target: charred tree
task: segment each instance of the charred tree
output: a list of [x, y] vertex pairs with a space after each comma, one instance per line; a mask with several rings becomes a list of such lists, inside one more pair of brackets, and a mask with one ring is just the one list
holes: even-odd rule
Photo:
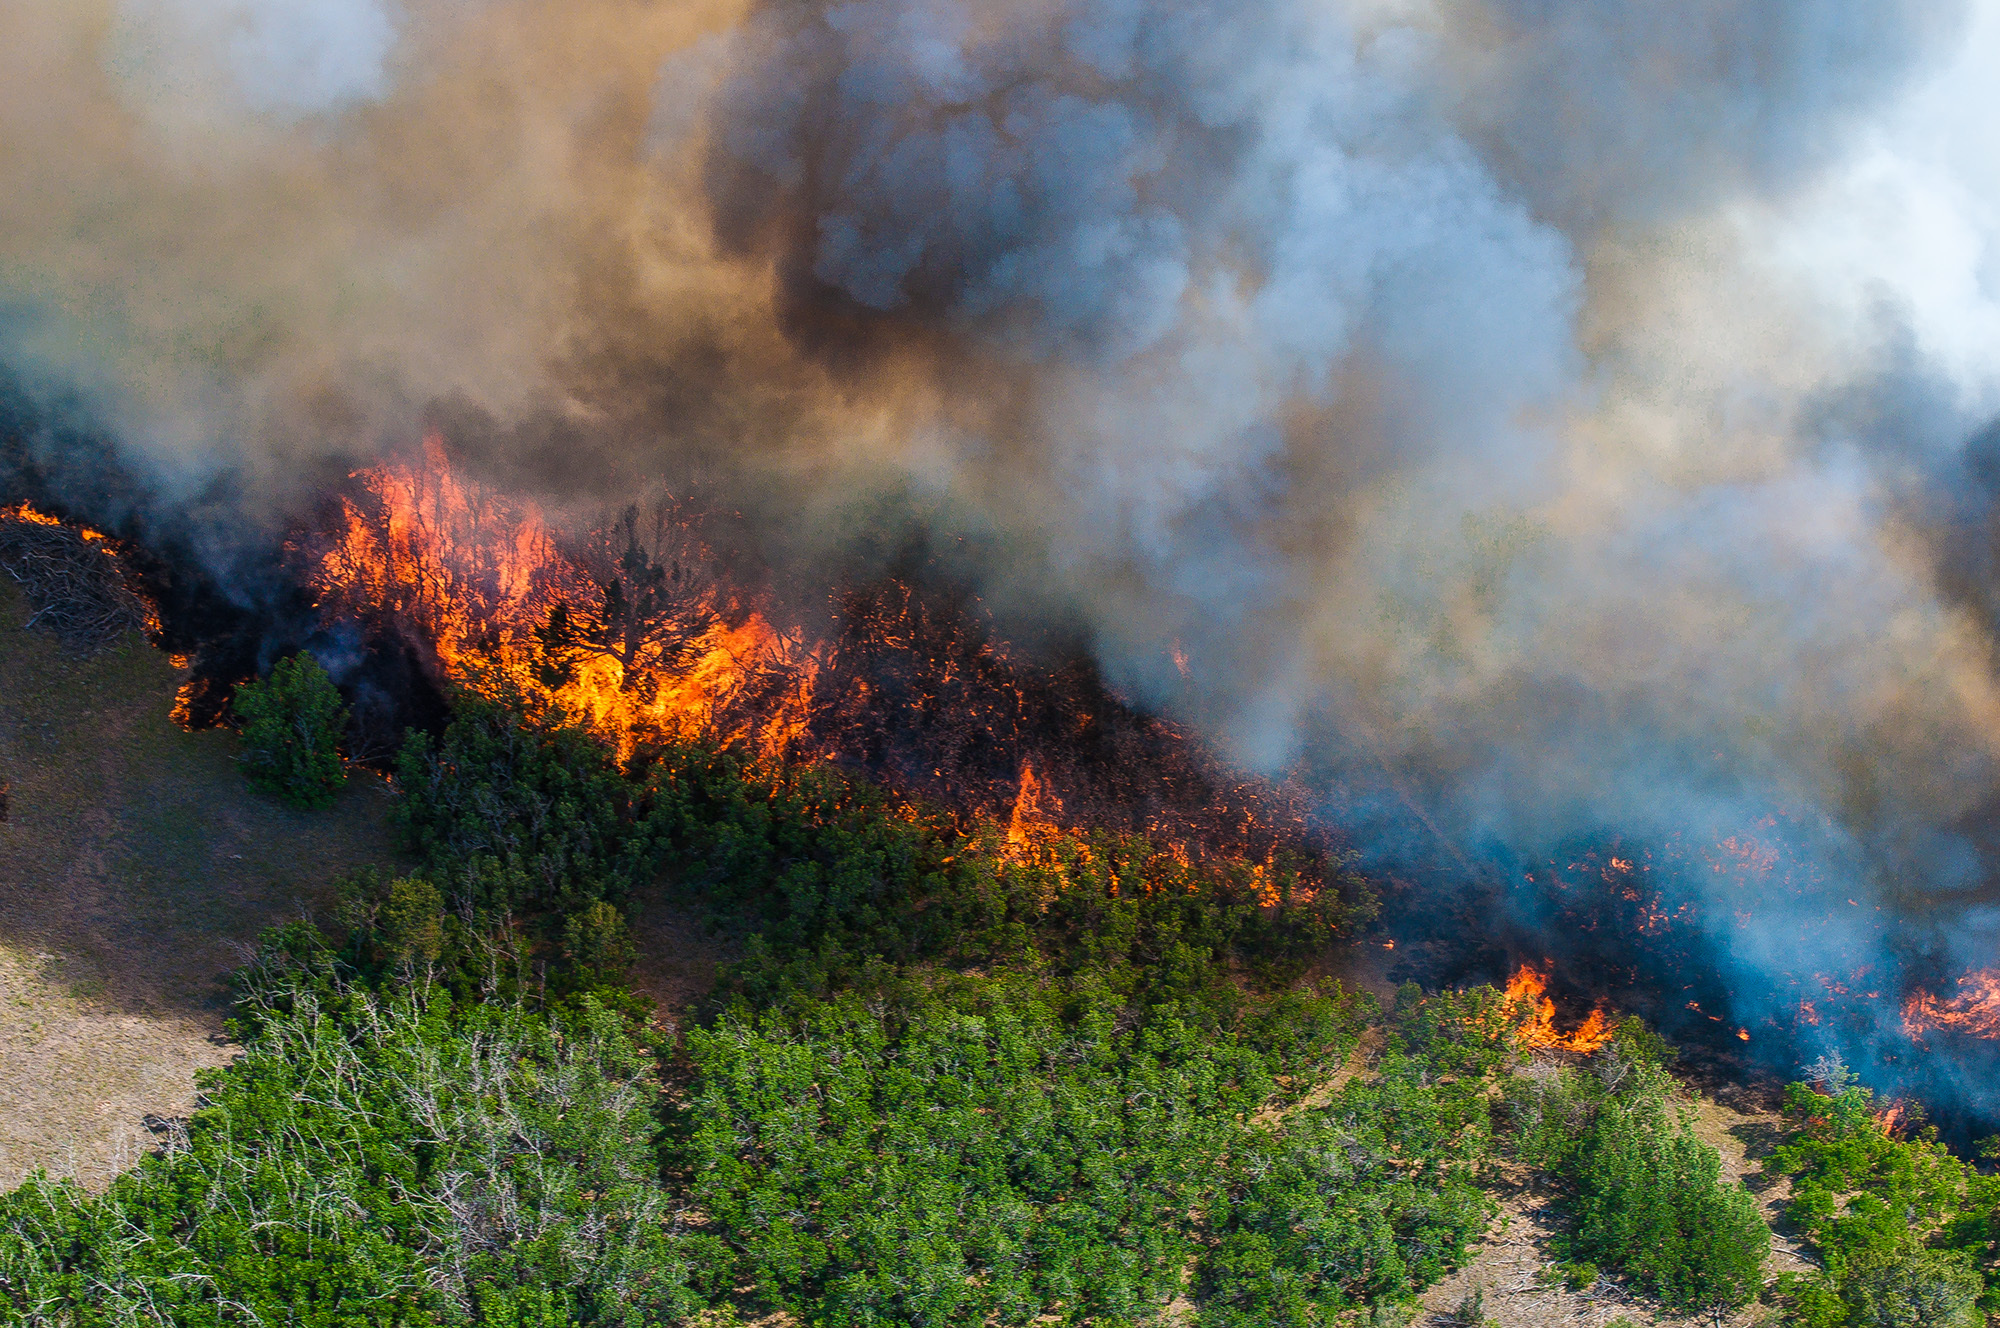
[[582, 664], [601, 657], [620, 665], [623, 689], [630, 691], [684, 667], [700, 654], [703, 641], [718, 619], [714, 584], [669, 505], [661, 504], [644, 523], [636, 506], [628, 507], [613, 526], [586, 539], [571, 555], [591, 581], [591, 590], [559, 599], [534, 633], [546, 681], [555, 686], [570, 680]]

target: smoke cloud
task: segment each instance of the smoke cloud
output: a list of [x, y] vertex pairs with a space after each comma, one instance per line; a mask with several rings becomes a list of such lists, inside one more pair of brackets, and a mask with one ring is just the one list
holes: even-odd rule
[[543, 5], [455, 0], [17, 0], [0, 25], [0, 359], [30, 391], [87, 400], [161, 487], [189, 495], [227, 475], [256, 507], [408, 438], [439, 404], [488, 420], [492, 472], [556, 491], [719, 467], [797, 530], [833, 537], [858, 496], [889, 493], [1002, 552], [980, 570], [997, 601], [1082, 614], [1118, 685], [1206, 731], [1245, 765], [1302, 772], [1382, 858], [1404, 851], [1405, 811], [1464, 859], [1528, 862], [1583, 834], [1728, 837], [1782, 814], [1817, 886], [1764, 889], [1753, 874], [1689, 879], [1751, 994], [1790, 974], [1928, 954], [1966, 965], [1990, 956], [2000, 711], [1993, 567], [2000, 474], [2000, 171], [1989, 142], [2000, 5], [1459, 0], [885, 0]]

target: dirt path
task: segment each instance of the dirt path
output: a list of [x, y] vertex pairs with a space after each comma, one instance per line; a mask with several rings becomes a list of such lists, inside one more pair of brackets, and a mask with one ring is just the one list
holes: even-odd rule
[[[1485, 1317], [1502, 1328], [1604, 1328], [1622, 1319], [1637, 1328], [1716, 1328], [1712, 1317], [1686, 1318], [1655, 1314], [1614, 1279], [1602, 1277], [1594, 1287], [1575, 1292], [1563, 1286], [1549, 1247], [1562, 1226], [1548, 1191], [1535, 1188], [1525, 1169], [1513, 1169], [1504, 1179], [1501, 1220], [1468, 1264], [1422, 1297], [1423, 1312], [1415, 1322], [1422, 1328], [1449, 1328], [1462, 1322], [1456, 1312], [1478, 1290]], [[1706, 1098], [1696, 1102], [1695, 1134], [1720, 1152], [1725, 1180], [1742, 1180], [1757, 1198], [1767, 1223], [1777, 1224], [1790, 1189], [1783, 1178], [1766, 1174], [1761, 1164], [1778, 1138], [1779, 1120], [1775, 1112], [1737, 1110]], [[1808, 1268], [1796, 1244], [1778, 1230], [1766, 1275]], [[1723, 1328], [1747, 1328], [1768, 1318], [1769, 1311], [1754, 1304], [1721, 1321]]]

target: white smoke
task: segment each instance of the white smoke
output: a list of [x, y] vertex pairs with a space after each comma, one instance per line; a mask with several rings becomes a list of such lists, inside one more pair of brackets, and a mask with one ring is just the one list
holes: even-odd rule
[[372, 0], [122, 0], [106, 48], [106, 62], [144, 109], [173, 129], [231, 112], [269, 115], [287, 120], [338, 111], [378, 99], [389, 87], [388, 61], [397, 36], [392, 14]]

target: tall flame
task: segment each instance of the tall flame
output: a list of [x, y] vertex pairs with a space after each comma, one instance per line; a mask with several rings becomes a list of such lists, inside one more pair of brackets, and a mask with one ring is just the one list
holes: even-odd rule
[[1585, 1054], [1598, 1050], [1612, 1041], [1613, 1031], [1605, 1011], [1601, 1006], [1594, 1009], [1581, 1025], [1567, 1035], [1555, 1029], [1556, 1006], [1547, 996], [1548, 974], [1524, 963], [1506, 986], [1505, 997], [1510, 1004], [1526, 1008], [1516, 1032], [1517, 1042], [1523, 1049], [1533, 1051], [1564, 1051]]
[[[315, 580], [322, 601], [358, 615], [391, 614], [406, 620], [429, 642], [446, 674], [456, 683], [489, 692], [504, 689], [581, 718], [627, 753], [642, 739], [689, 739], [704, 735], [743, 741], [765, 756], [781, 756], [803, 728], [817, 666], [809, 652], [777, 631], [760, 611], [735, 603], [685, 572], [705, 555], [691, 531], [662, 522], [675, 555], [662, 564], [634, 533], [624, 562], [614, 547], [593, 566], [559, 541], [537, 508], [476, 489], [452, 474], [438, 435], [426, 437], [422, 462], [357, 473], [366, 500], [344, 499], [340, 532], [320, 557]], [[737, 705], [754, 689], [758, 705]]]
[[1055, 818], [1061, 814], [1061, 801], [1051, 792], [1047, 791], [1034, 772], [1032, 763], [1024, 761], [1021, 768], [1019, 789], [1006, 830], [1007, 851], [1010, 857], [1022, 859], [1032, 856], [1061, 833]]

